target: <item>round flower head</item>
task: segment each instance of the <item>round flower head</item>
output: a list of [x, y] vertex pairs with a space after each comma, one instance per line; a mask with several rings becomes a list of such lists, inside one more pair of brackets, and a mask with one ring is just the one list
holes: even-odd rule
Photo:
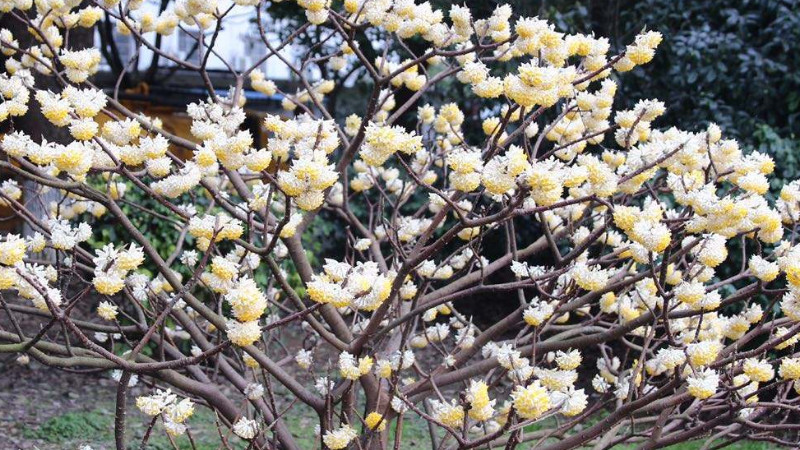
[[242, 417], [233, 425], [233, 431], [235, 434], [243, 439], [248, 440], [255, 438], [259, 431], [259, 427], [258, 422]]
[[719, 375], [714, 371], [710, 369], [705, 369], [687, 379], [688, 387], [688, 392], [694, 397], [700, 399], [705, 399], [710, 397], [715, 394], [719, 384]]
[[490, 400], [488, 392], [488, 386], [485, 382], [472, 380], [466, 393], [466, 400], [470, 403], [470, 407], [468, 414], [471, 419], [481, 422], [489, 420], [494, 414], [494, 408], [495, 400]]
[[795, 380], [800, 379], [800, 359], [796, 358], [787, 358], [782, 361], [779, 370], [779, 374], [783, 380]]
[[4, 240], [0, 244], [0, 264], [7, 266], [13, 266], [21, 262], [25, 254], [26, 248], [24, 240], [17, 235], [7, 235]]
[[546, 389], [542, 387], [539, 381], [535, 381], [525, 387], [521, 386], [517, 386], [512, 393], [513, 403], [516, 412], [524, 419], [535, 419], [539, 417], [550, 408], [550, 399]]
[[449, 402], [442, 402], [438, 400], [432, 400], [431, 405], [433, 412], [433, 417], [439, 422], [451, 428], [457, 428], [462, 425], [465, 415], [464, 409], [453, 400]]
[[98, 306], [97, 311], [98, 315], [105, 320], [110, 321], [114, 321], [118, 313], [118, 309], [117, 306], [107, 301], [102, 301]]
[[380, 413], [372, 411], [374, 412], [369, 413], [365, 419], [365, 423], [367, 427], [371, 430], [381, 431], [385, 430], [386, 426], [386, 421]]
[[347, 448], [351, 441], [357, 438], [358, 434], [353, 428], [347, 425], [345, 425], [337, 429], [326, 431], [323, 436], [322, 440], [327, 447], [332, 450], [339, 450]]
[[261, 328], [256, 320], [248, 322], [240, 322], [229, 320], [226, 325], [227, 329], [227, 336], [235, 345], [244, 347], [252, 344], [261, 338]]
[[771, 380], [774, 376], [774, 370], [772, 366], [769, 362], [752, 358], [749, 358], [744, 361], [743, 368], [744, 372], [749, 378], [751, 380], [755, 382], [766, 382]]

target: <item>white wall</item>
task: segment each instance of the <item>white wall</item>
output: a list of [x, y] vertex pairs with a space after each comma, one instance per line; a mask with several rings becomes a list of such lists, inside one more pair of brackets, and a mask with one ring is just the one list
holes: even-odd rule
[[[236, 5], [223, 21], [223, 27], [218, 36], [214, 47], [215, 51], [236, 70], [242, 70], [254, 64], [269, 51], [262, 43], [257, 29], [252, 22], [256, 17], [254, 7], [244, 7]], [[162, 36], [161, 50], [184, 59], [193, 40], [178, 28], [171, 36]], [[277, 56], [273, 56], [259, 66], [269, 79], [278, 80], [290, 79], [290, 72]], [[151, 61], [153, 53], [148, 47], [142, 46], [138, 65], [140, 69], [147, 69]], [[130, 45], [129, 49], [120, 49], [121, 55], [131, 55], [135, 45], [133, 37], [118, 36], [117, 42]], [[214, 70], [227, 70], [226, 66], [218, 56], [212, 54], [209, 58], [208, 68]], [[298, 49], [288, 46], [279, 53], [288, 60], [296, 63]], [[268, 24], [265, 28], [271, 45], [277, 47], [280, 43], [277, 34], [269, 31], [279, 24]], [[152, 0], [146, 0], [141, 11], [150, 11], [157, 15], [158, 5]], [[233, 3], [228, 0], [220, 0], [218, 6], [219, 10], [225, 10]], [[163, 67], [175, 64], [162, 57], [158, 64]], [[145, 37], [151, 44], [155, 42], [155, 33], [146, 33]], [[213, 30], [207, 30], [205, 42], [209, 44]], [[185, 27], [189, 32], [196, 33], [198, 28]], [[123, 58], [123, 64], [128, 63], [128, 58]], [[96, 37], [96, 43], [101, 41]], [[193, 58], [197, 58], [196, 51]], [[184, 45], [182, 50], [181, 39]]]

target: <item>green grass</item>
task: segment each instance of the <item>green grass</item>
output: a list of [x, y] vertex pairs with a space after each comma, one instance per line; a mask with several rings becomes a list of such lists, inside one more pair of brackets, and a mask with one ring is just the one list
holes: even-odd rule
[[[114, 414], [112, 408], [87, 411], [69, 412], [50, 418], [36, 428], [26, 428], [22, 435], [26, 438], [38, 440], [49, 445], [45, 448], [75, 448], [86, 444], [106, 449], [114, 441]], [[220, 448], [220, 441], [216, 428], [214, 414], [206, 409], [198, 408], [187, 424], [198, 450], [214, 450]], [[129, 413], [127, 437], [128, 448], [137, 450], [150, 421], [141, 415]], [[148, 442], [148, 449], [159, 450], [172, 450], [173, 448], [160, 423], [154, 427]], [[228, 432], [224, 434], [233, 449], [245, 449], [247, 443]], [[178, 449], [191, 448], [188, 436], [184, 435], [174, 439]]]
[[[422, 419], [414, 415], [407, 415], [404, 419], [402, 429], [402, 448], [430, 448], [430, 435], [427, 423]], [[389, 442], [393, 444], [396, 434], [395, 423], [392, 423], [389, 435]], [[441, 439], [444, 434], [441, 430], [437, 430], [437, 439]]]
[[[106, 448], [114, 441], [114, 415], [113, 404], [106, 407], [85, 411], [72, 411], [55, 416], [34, 427], [26, 427], [23, 433], [24, 438], [40, 441], [43, 448], [77, 448], [82, 445], [90, 445], [96, 448]], [[305, 449], [318, 448], [320, 444], [313, 431], [318, 422], [315, 414], [309, 409], [296, 404], [283, 418], [300, 448]], [[219, 449], [220, 443], [213, 413], [205, 408], [196, 408], [194, 415], [186, 421], [198, 450], [206, 450]], [[419, 418], [408, 416], [403, 423], [402, 438], [403, 448], [429, 448], [429, 436], [427, 424]], [[128, 416], [127, 442], [130, 449], [137, 449], [150, 420], [132, 409]], [[169, 450], [173, 448], [168, 439], [161, 424], [157, 423], [152, 432], [148, 442], [148, 449], [159, 450]], [[242, 449], [246, 447], [246, 443], [229, 432], [223, 431], [230, 445], [233, 449]], [[188, 437], [184, 435], [175, 439], [176, 444], [180, 449], [191, 448]], [[389, 430], [389, 442], [394, 442], [395, 430], [393, 422]]]
[[[46, 444], [41, 448], [77, 448], [82, 445], [86, 444], [101, 448], [108, 447], [113, 441], [114, 412], [112, 406], [86, 411], [68, 412], [51, 418], [34, 428], [26, 428], [23, 434], [24, 438], [37, 440]], [[309, 409], [296, 404], [284, 417], [287, 426], [296, 439], [299, 447], [303, 449], [318, 448], [320, 444], [313, 431], [317, 423], [316, 415]], [[198, 450], [211, 450], [220, 448], [220, 443], [216, 428], [214, 414], [207, 409], [197, 408], [194, 414], [187, 422]], [[402, 449], [430, 448], [430, 437], [427, 424], [423, 419], [410, 415], [403, 421], [402, 440]], [[138, 413], [131, 412], [128, 417], [129, 429], [127, 439], [129, 448], [137, 450], [148, 423], [147, 418]], [[152, 433], [148, 443], [148, 449], [159, 450], [169, 450], [173, 449], [161, 425], [157, 424]], [[766, 443], [746, 441], [740, 441], [725, 448], [732, 450], [767, 450], [773, 447]], [[678, 444], [668, 447], [672, 450], [699, 450], [705, 441], [701, 440]], [[525, 432], [534, 432], [554, 425], [553, 420], [544, 420], [525, 427]], [[235, 449], [244, 449], [247, 444], [229, 432], [224, 432], [230, 446]], [[177, 447], [182, 449], [191, 447], [188, 437], [184, 435], [175, 439]], [[395, 437], [395, 422], [389, 426], [389, 443], [393, 444]], [[638, 446], [625, 444], [617, 446], [619, 450], [633, 450]], [[437, 442], [442, 438], [442, 433], [437, 431]]]
[[284, 417], [284, 420], [291, 433], [294, 437], [299, 447], [305, 449], [311, 449], [319, 447], [314, 431], [315, 427], [319, 423], [315, 415], [311, 415], [311, 410], [305, 407], [296, 404], [291, 409]]
[[113, 430], [113, 417], [110, 429], [107, 420], [107, 413], [102, 410], [94, 410], [86, 412], [71, 412], [51, 418], [36, 428], [26, 428], [23, 432], [24, 438], [42, 440], [49, 443], [62, 443], [92, 437], [96, 439], [113, 439], [113, 434], [109, 434], [109, 430]]
[[[294, 437], [299, 447], [303, 449], [314, 449], [320, 446], [319, 439], [314, 435], [313, 430], [319, 423], [316, 415], [311, 409], [296, 404], [284, 417], [287, 426]], [[426, 422], [423, 419], [409, 415], [403, 420], [402, 437], [403, 448], [430, 448], [430, 436]], [[389, 434], [389, 442], [393, 444], [396, 432], [396, 421], [387, 425]], [[443, 436], [443, 432], [437, 432], [438, 439]], [[362, 432], [361, 427], [355, 427]]]

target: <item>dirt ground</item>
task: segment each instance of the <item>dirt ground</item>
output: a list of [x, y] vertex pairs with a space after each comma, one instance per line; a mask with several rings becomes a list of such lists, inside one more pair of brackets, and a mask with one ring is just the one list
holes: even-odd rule
[[[79, 373], [48, 367], [31, 358], [27, 365], [21, 365], [16, 362], [17, 355], [0, 354], [0, 450], [34, 449], [43, 450], [80, 449], [88, 444], [94, 450], [114, 449], [113, 430], [117, 381], [110, 378], [110, 371]], [[137, 449], [150, 419], [141, 413], [134, 406], [136, 396], [148, 393], [149, 389], [141, 382], [129, 390], [128, 405], [128, 447]], [[197, 449], [217, 448], [219, 443], [214, 415], [204, 408], [197, 408], [193, 431]], [[173, 449], [165, 435], [162, 427], [158, 426], [153, 433], [147, 449]], [[18, 322], [28, 335], [34, 334], [47, 319], [21, 315]], [[0, 329], [12, 330], [5, 311], [0, 311]], [[82, 317], [91, 317], [87, 311], [94, 307], [80, 304], [78, 315]], [[187, 438], [177, 440], [178, 448], [191, 448]], [[233, 437], [232, 447], [238, 448], [237, 438]], [[15, 301], [7, 296], [6, 301]]]
[[42, 435], [39, 429], [43, 424], [52, 423], [51, 419], [62, 417], [65, 412], [82, 413], [100, 413], [105, 408], [109, 414], [113, 415], [113, 404], [108, 404], [108, 399], [114, 398], [115, 384], [113, 380], [100, 376], [69, 373], [50, 369], [35, 362], [23, 367], [7, 357], [0, 363], [0, 435], [0, 449], [31, 449], [62, 448], [60, 444], [40, 438]]
[[[114, 421], [116, 382], [110, 378], [108, 372], [97, 374], [77, 374], [46, 367], [34, 361], [24, 367], [11, 360], [1, 359], [0, 364], [0, 450], [42, 450], [81, 449], [88, 444], [93, 450], [114, 449]], [[220, 447], [214, 416], [207, 408], [196, 408], [195, 413], [187, 422], [197, 449], [215, 449]], [[150, 419], [141, 413], [134, 407], [135, 397], [150, 391], [140, 382], [128, 392], [127, 436], [128, 448], [137, 449]], [[160, 424], [154, 428], [147, 449], [173, 449]], [[228, 434], [227, 438], [232, 449], [246, 448], [246, 443]], [[176, 440], [177, 447], [181, 449], [193, 448], [185, 435]], [[303, 426], [298, 422], [298, 430]]]

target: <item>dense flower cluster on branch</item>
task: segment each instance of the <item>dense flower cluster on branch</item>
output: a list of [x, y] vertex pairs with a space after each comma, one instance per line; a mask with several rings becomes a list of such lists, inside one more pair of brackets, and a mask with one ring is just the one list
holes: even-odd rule
[[[126, 408], [137, 407], [172, 438], [191, 430], [194, 409], [210, 408], [230, 431], [256, 448], [299, 448], [286, 423], [289, 407], [303, 408], [318, 418], [317, 442], [328, 449], [402, 447], [402, 422], [424, 421], [437, 448], [484, 448], [535, 443], [549, 449], [626, 443], [661, 446], [705, 436], [790, 442], [787, 419], [800, 408], [800, 359], [795, 352], [800, 330], [800, 246], [796, 244], [800, 209], [800, 183], [786, 184], [774, 202], [768, 193], [775, 162], [766, 154], [742, 149], [714, 124], [683, 131], [658, 124], [668, 105], [647, 98], [626, 109], [613, 109], [621, 73], [652, 61], [662, 35], [644, 30], [627, 47], [614, 51], [603, 37], [562, 33], [541, 18], [519, 17], [505, 4], [481, 19], [459, 4], [443, 10], [412, 0], [346, 0], [339, 10], [331, 1], [297, 0], [306, 22], [277, 47], [266, 36], [270, 2], [233, 0], [236, 7], [252, 12], [267, 53], [256, 65], [231, 73], [237, 83], [224, 95], [207, 81], [208, 99], [187, 106], [191, 136], [172, 135], [160, 122], [117, 101], [119, 87], [103, 89], [92, 82], [102, 60], [98, 48], [69, 48], [69, 34], [105, 18], [137, 45], [208, 81], [207, 57], [193, 63], [159, 51], [156, 37], [182, 33], [195, 40], [201, 55], [215, 54], [215, 37], [235, 6], [218, 1], [177, 0], [156, 14], [136, 0], [93, 1], [0, 1], [0, 9], [21, 23], [30, 37], [0, 29], [6, 71], [0, 77], [0, 118], [9, 128], [0, 141], [2, 169], [15, 177], [0, 184], [0, 206], [10, 208], [34, 230], [30, 236], [10, 234], [0, 238], [0, 287], [10, 327], [0, 326], [0, 350], [50, 366], [107, 369], [118, 382], [116, 447], [125, 448]], [[246, 87], [267, 95], [281, 95], [284, 112], [263, 117], [264, 143], [246, 125]], [[348, 88], [344, 73], [357, 74], [372, 92], [351, 116], [339, 118], [328, 111], [330, 94]], [[307, 236], [323, 217], [346, 233], [333, 257], [317, 258]], [[131, 222], [132, 213], [174, 226], [181, 234], [167, 252]], [[15, 125], [31, 109], [40, 111], [51, 127], [65, 129], [70, 139], [50, 142]], [[300, 79], [296, 92], [286, 92], [259, 68], [273, 55]], [[435, 95], [440, 83], [462, 83], [482, 104], [478, 112]], [[488, 301], [509, 306], [501, 319], [488, 324], [464, 312], [464, 305]], [[311, 32], [321, 42], [298, 63], [285, 58], [279, 50]], [[111, 215], [128, 242], [99, 242], [93, 220]], [[129, 207], [132, 193], [155, 199], [168, 213]], [[31, 197], [54, 190], [59, 198], [33, 213]], [[41, 331], [32, 332], [17, 325], [22, 314], [42, 320]], [[125, 400], [143, 379], [149, 388], [129, 406]], [[326, 80], [307, 76], [314, 65], [333, 75]], [[425, 52], [415, 54], [404, 42], [424, 42]], [[40, 78], [52, 77], [57, 88], [40, 89]], [[366, 42], [380, 49], [376, 58], [361, 48]]]

